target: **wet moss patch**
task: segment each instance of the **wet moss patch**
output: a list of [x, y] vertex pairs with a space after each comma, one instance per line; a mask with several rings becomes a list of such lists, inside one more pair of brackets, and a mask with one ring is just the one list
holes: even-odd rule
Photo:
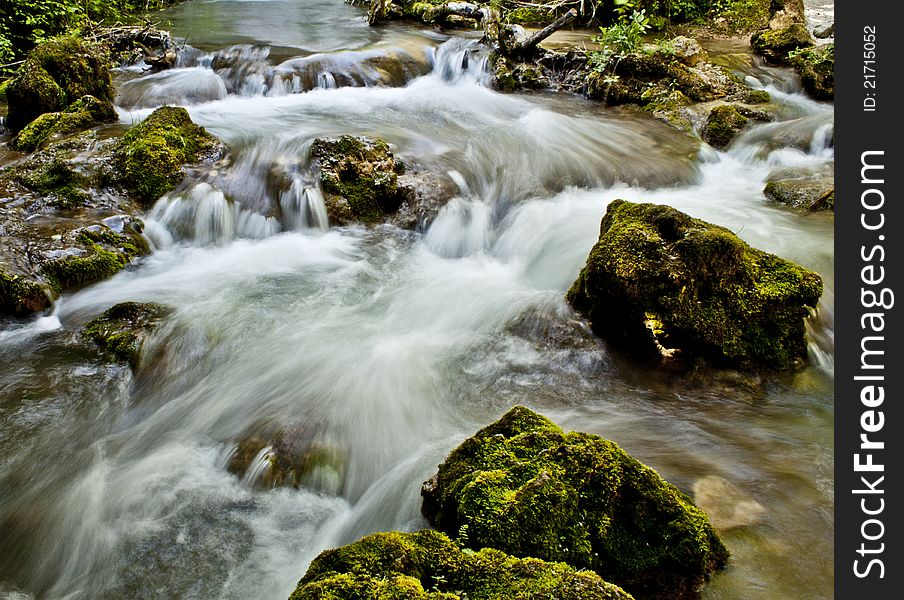
[[117, 119], [117, 115], [112, 105], [101, 101], [89, 94], [76, 101], [63, 111], [42, 114], [27, 125], [11, 140], [10, 145], [15, 149], [28, 152], [32, 152], [40, 147], [50, 138], [55, 135], [62, 135], [77, 132], [99, 124], [112, 122]]
[[183, 166], [198, 162], [207, 153], [215, 150], [220, 143], [203, 128], [194, 123], [184, 108], [166, 106], [156, 110], [143, 121], [130, 129], [123, 137], [115, 151], [115, 158], [118, 171], [118, 180], [133, 198], [146, 206], [151, 204], [161, 196], [173, 190], [184, 179]]
[[[807, 356], [804, 321], [822, 293], [822, 281], [819, 275], [782, 258], [748, 246], [731, 231], [694, 218], [671, 207], [614, 200], [602, 220], [600, 237], [566, 299], [589, 320], [595, 333], [612, 338], [641, 354], [658, 354], [662, 348], [675, 349], [689, 357], [701, 357], [722, 365], [793, 370], [805, 363]], [[658, 333], [646, 326], [652, 314], [661, 325]]]
[[423, 512], [437, 529], [459, 537], [470, 547], [492, 547], [517, 556], [532, 556], [591, 570], [639, 598], [692, 598], [715, 569], [725, 566], [729, 554], [704, 514], [690, 499], [648, 467], [635, 460], [614, 443], [594, 435], [576, 432], [566, 433], [548, 419], [523, 407], [515, 407], [497, 421], [472, 436], [454, 450], [423, 489]]
[[87, 324], [83, 330], [84, 334], [93, 341], [114, 360], [129, 364], [133, 369], [138, 367], [143, 342], [149, 333], [155, 329], [163, 318], [172, 310], [160, 304], [148, 303], [126, 302], [115, 305]]
[[352, 544], [323, 552], [315, 559], [289, 600], [371, 598], [392, 598], [446, 600], [507, 600], [515, 598], [555, 598], [563, 600], [630, 600], [631, 596], [617, 586], [607, 583], [594, 573], [578, 570], [565, 564], [545, 562], [535, 558], [515, 558], [497, 550], [486, 548], [476, 552], [463, 550], [442, 533], [427, 530], [412, 533], [390, 532], [372, 534]]

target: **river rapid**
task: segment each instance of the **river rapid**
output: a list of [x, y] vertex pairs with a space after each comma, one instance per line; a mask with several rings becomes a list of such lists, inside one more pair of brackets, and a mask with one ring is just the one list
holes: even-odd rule
[[[752, 128], [726, 152], [717, 152], [650, 118], [560, 94], [499, 94], [488, 88], [483, 55], [473, 48], [474, 36], [395, 25], [369, 29], [362, 10], [335, 0], [197, 0], [164, 12], [174, 34], [188, 40], [178, 68], [152, 76], [128, 69], [118, 73], [120, 122], [128, 126], [164, 103], [184, 104], [194, 120], [227, 142], [232, 157], [158, 202], [145, 218], [154, 252], [108, 281], [61, 298], [51, 314], [3, 326], [0, 341], [0, 598], [286, 598], [318, 552], [380, 530], [421, 528], [419, 486], [457, 444], [516, 404], [528, 405], [565, 427], [610, 438], [690, 495], [701, 477], [722, 476], [766, 509], [757, 523], [722, 533], [733, 559], [702, 592], [704, 600], [831, 598], [833, 586], [833, 214], [800, 212], [765, 200], [765, 179], [777, 169], [831, 166], [833, 106], [804, 98], [789, 72], [735, 59], [752, 85], [768, 88], [779, 107], [779, 121]], [[757, 385], [736, 377], [697, 380], [630, 362], [584, 332], [562, 299], [596, 240], [607, 203], [616, 198], [663, 203], [731, 229], [747, 242], [820, 272], [827, 286], [817, 314], [810, 318], [811, 366], [799, 374]], [[380, 136], [408, 163], [450, 175], [459, 192], [428, 227], [414, 232], [388, 226], [325, 228], [325, 212], [306, 157], [313, 138], [346, 133]], [[237, 442], [257, 429], [276, 426], [298, 431], [340, 457], [300, 488], [261, 489], [225, 470]], [[176, 309], [145, 348], [154, 361], [137, 373], [102, 361], [97, 351], [77, 342], [81, 325], [118, 301], [158, 301]], [[728, 45], [718, 50], [737, 59], [744, 50]]]

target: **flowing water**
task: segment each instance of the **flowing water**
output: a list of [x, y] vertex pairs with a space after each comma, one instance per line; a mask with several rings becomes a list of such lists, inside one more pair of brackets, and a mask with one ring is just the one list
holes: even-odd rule
[[[745, 74], [753, 84], [767, 86], [780, 106], [781, 121], [753, 129], [728, 152], [716, 152], [659, 123], [567, 96], [498, 94], [485, 87], [484, 59], [472, 39], [400, 26], [368, 29], [361, 10], [334, 0], [213, 0], [184, 3], [166, 13], [175, 34], [189, 38], [179, 69], [155, 75], [120, 72], [121, 120], [128, 125], [168, 101], [186, 105], [194, 119], [227, 142], [232, 157], [159, 202], [145, 217], [155, 252], [112, 279], [61, 299], [52, 314], [0, 330], [0, 595], [12, 598], [286, 598], [316, 553], [378, 530], [422, 528], [418, 488], [455, 445], [517, 403], [539, 410], [563, 426], [611, 438], [688, 493], [697, 479], [715, 474], [732, 482], [766, 509], [759, 522], [723, 533], [734, 558], [703, 591], [704, 599], [827, 598], [832, 596], [832, 443], [833, 217], [770, 204], [761, 193], [767, 176], [777, 168], [830, 166], [833, 107], [805, 100], [784, 72], [750, 66]], [[809, 326], [812, 366], [795, 376], [756, 387], [729, 378], [700, 382], [628, 362], [575, 327], [563, 297], [595, 241], [606, 204], [616, 198], [664, 203], [732, 229], [747, 241], [822, 273], [827, 290]], [[459, 192], [426, 230], [413, 232], [388, 226], [327, 228], [322, 199], [306, 158], [313, 137], [343, 133], [378, 135], [411, 164], [449, 174]], [[162, 302], [176, 309], [146, 346], [147, 365], [137, 373], [106, 363], [77, 337], [80, 325], [114, 303], [127, 300]], [[296, 431], [337, 457], [299, 487], [264, 490], [254, 484], [266, 471], [265, 447], [241, 480], [225, 468], [240, 439], [266, 427]]]

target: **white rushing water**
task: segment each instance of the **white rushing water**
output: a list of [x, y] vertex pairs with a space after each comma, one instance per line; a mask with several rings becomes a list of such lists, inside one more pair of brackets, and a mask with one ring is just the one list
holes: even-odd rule
[[[223, 139], [233, 151], [229, 162], [158, 201], [145, 218], [155, 252], [111, 279], [61, 299], [53, 315], [0, 334], [0, 355], [11, 364], [0, 409], [0, 525], [12, 550], [0, 550], [0, 581], [40, 598], [286, 598], [316, 553], [373, 531], [421, 528], [419, 487], [455, 445], [517, 403], [536, 408], [564, 426], [610, 437], [687, 492], [697, 478], [713, 474], [730, 479], [767, 508], [761, 526], [726, 532], [733, 565], [705, 588], [704, 599], [831, 597], [833, 240], [831, 215], [803, 213], [766, 201], [764, 183], [778, 169], [831, 166], [831, 106], [812, 102], [763, 73], [762, 80], [782, 108], [783, 121], [754, 127], [727, 152], [716, 152], [650, 119], [628, 116], [573, 98], [499, 94], [486, 87], [483, 59], [463, 40], [443, 41], [390, 27], [391, 46], [428, 57], [425, 74], [406, 73], [406, 84], [341, 86], [336, 69], [318, 70], [314, 84], [274, 93], [243, 91], [202, 61], [169, 74], [130, 81], [124, 123], [148, 115], [157, 95], [184, 103], [195, 120]], [[814, 366], [790, 380], [756, 392], [729, 381], [700, 386], [665, 373], [658, 375], [612, 354], [577, 325], [563, 298], [596, 240], [606, 205], [615, 198], [667, 204], [731, 229], [748, 242], [821, 272], [827, 287], [817, 315], [809, 325]], [[384, 226], [327, 229], [322, 198], [306, 158], [313, 137], [346, 133], [378, 135], [403, 159], [453, 175], [460, 190], [423, 235]], [[270, 8], [249, 0], [218, 38], [202, 34], [209, 54], [238, 43], [280, 46], [280, 54], [238, 51], [229, 78], [244, 64], [271, 74], [329, 52], [346, 53], [321, 63], [368, 66], [373, 32], [346, 22], [351, 7], [332, 17], [350, 32], [347, 47], [306, 45], [262, 15]], [[118, 301], [158, 301], [176, 309], [146, 346], [146, 366], [132, 379], [126, 369], [99, 363], [94, 353], [68, 349], [79, 325]], [[241, 479], [225, 470], [241, 439], [275, 427], [297, 432], [336, 457], [297, 489], [255, 487], [269, 467], [265, 446]], [[214, 2], [192, 2], [173, 11], [177, 28], [209, 21]], [[304, 19], [322, 24], [332, 6], [313, 2]]]

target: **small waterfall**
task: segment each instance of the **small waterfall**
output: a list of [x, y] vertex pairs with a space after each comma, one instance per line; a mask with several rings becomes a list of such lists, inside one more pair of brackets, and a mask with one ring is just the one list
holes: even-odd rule
[[438, 47], [434, 54], [433, 74], [448, 82], [469, 81], [484, 84], [488, 82], [490, 75], [488, 67], [489, 51], [486, 47], [473, 40], [453, 38]]
[[206, 183], [201, 182], [184, 192], [167, 195], [158, 200], [148, 215], [147, 235], [158, 249], [179, 241], [190, 241], [197, 245], [221, 245], [239, 237], [243, 238], [262, 239], [280, 231], [280, 223], [272, 218], [242, 209], [239, 204], [228, 200], [223, 192]]
[[267, 446], [259, 451], [246, 470], [242, 478], [242, 483], [248, 486], [253, 486], [259, 483], [272, 467], [273, 450], [272, 446]]
[[830, 158], [834, 156], [834, 123], [825, 123], [817, 128], [813, 135], [809, 150], [810, 154], [821, 157]]
[[324, 231], [328, 229], [328, 217], [322, 194], [316, 186], [308, 183], [300, 177], [295, 177], [289, 189], [280, 195], [280, 206], [282, 210], [284, 227], [289, 230], [318, 229]]

